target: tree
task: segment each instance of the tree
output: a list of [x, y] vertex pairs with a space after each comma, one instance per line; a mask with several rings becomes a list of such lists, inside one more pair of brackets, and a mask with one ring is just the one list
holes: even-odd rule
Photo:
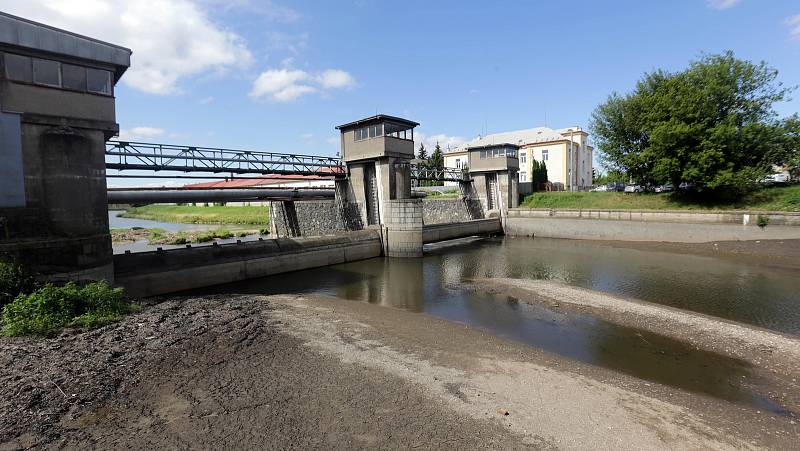
[[438, 142], [435, 147], [435, 148], [430, 157], [429, 161], [431, 167], [435, 168], [440, 169], [444, 167], [444, 156], [442, 151]]
[[[435, 169], [442, 169], [444, 166], [444, 156], [442, 151], [438, 142], [435, 147], [428, 161], [428, 167]], [[437, 181], [430, 184], [436, 186], [443, 185], [443, 182]]]
[[427, 152], [425, 148], [424, 143], [420, 143], [420, 145], [418, 151], [417, 158], [420, 160], [427, 161], [428, 157]]
[[535, 192], [542, 186], [540, 185], [547, 183], [548, 180], [546, 164], [544, 161], [540, 162], [534, 159], [532, 160], [531, 177], [532, 185]]
[[771, 164], [787, 155], [786, 132], [795, 125], [789, 120], [778, 120], [773, 105], [785, 99], [791, 90], [776, 82], [777, 72], [764, 63], [756, 64], [735, 58], [731, 51], [721, 55], [705, 56], [693, 62], [683, 72], [671, 73], [661, 71], [645, 74], [631, 93], [624, 95], [613, 93], [594, 112], [590, 124], [605, 167], [623, 173], [640, 183], [659, 183], [670, 182], [677, 186], [683, 181], [694, 182], [699, 190], [718, 194], [739, 195], [747, 191], [768, 171]]

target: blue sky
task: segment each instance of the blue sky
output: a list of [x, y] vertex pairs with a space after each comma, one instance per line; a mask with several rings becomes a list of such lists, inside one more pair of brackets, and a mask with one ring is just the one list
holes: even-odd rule
[[[426, 1], [386, 2], [375, 0], [336, 1], [176, 0], [86, 0], [82, 1], [0, 0], [0, 9], [131, 47], [134, 52], [133, 67], [116, 89], [118, 121], [127, 136], [147, 141], [333, 155], [337, 149], [335, 125], [380, 112], [406, 117], [422, 124], [418, 130], [430, 144], [437, 139], [452, 145], [475, 135], [545, 125], [556, 127], [586, 126], [592, 110], [614, 90], [626, 92], [644, 72], [659, 68], [676, 71], [701, 54], [733, 50], [738, 57], [767, 62], [780, 71], [780, 80], [788, 85], [800, 85], [800, 3], [795, 0], [546, 1]], [[781, 115], [800, 111], [799, 99], [778, 106]]]

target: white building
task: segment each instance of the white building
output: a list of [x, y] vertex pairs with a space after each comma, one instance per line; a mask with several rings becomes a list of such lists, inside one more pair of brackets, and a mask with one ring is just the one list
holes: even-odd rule
[[519, 172], [520, 192], [524, 193], [532, 191], [531, 180], [532, 161], [544, 162], [547, 168], [548, 178], [552, 189], [573, 191], [584, 190], [592, 187], [593, 147], [588, 144], [588, 133], [578, 127], [554, 129], [542, 127], [499, 133], [478, 137], [461, 147], [445, 153], [445, 167], [458, 167], [469, 166], [467, 148], [492, 144], [509, 143], [519, 145]]

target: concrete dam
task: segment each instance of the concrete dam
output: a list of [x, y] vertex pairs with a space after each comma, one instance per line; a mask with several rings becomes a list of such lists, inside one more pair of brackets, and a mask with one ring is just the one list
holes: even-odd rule
[[[48, 280], [109, 280], [135, 296], [146, 296], [380, 256], [403, 258], [421, 258], [424, 244], [479, 234], [501, 234], [508, 210], [518, 205], [517, 161], [514, 144], [503, 143], [476, 150], [475, 164], [469, 168], [431, 168], [414, 160], [414, 128], [420, 124], [403, 118], [379, 114], [337, 126], [341, 136], [340, 158], [116, 141], [111, 139], [120, 132], [116, 121], [114, 88], [130, 65], [129, 49], [10, 16], [0, 15], [0, 26], [11, 31], [0, 37], [0, 53], [6, 65], [0, 86], [0, 256], [18, 261]], [[190, 201], [214, 201], [222, 199], [270, 200], [271, 239], [225, 245], [200, 246], [113, 256], [108, 219], [108, 202], [159, 203]], [[226, 190], [149, 192], [145, 191], [107, 192], [107, 168], [161, 179], [158, 171], [205, 174], [200, 178], [228, 174], [240, 176], [287, 175], [322, 175], [335, 179], [335, 190], [283, 191]], [[411, 188], [419, 180], [447, 181], [459, 185], [460, 199], [451, 202], [426, 204]], [[44, 72], [31, 73], [34, 62], [55, 74], [51, 83], [43, 81]], [[61, 71], [69, 69], [71, 86], [63, 86]]]

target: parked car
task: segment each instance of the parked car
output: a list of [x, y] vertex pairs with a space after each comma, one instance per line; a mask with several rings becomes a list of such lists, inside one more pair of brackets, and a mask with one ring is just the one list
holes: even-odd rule
[[670, 192], [674, 191], [674, 185], [672, 184], [666, 184], [664, 185], [660, 185], [656, 187], [655, 187], [654, 191], [657, 193], [661, 193]]
[[590, 190], [590, 191], [595, 192], [604, 192], [608, 191], [608, 186], [606, 185], [600, 185]]
[[625, 184], [620, 182], [612, 182], [607, 184], [607, 191], [623, 192], [625, 188]]
[[789, 172], [781, 172], [779, 173], [775, 173], [767, 175], [763, 180], [762, 178], [762, 183], [767, 184], [786, 184], [791, 182], [791, 178]]
[[624, 191], [626, 193], [640, 193], [644, 191], [644, 190], [643, 186], [636, 184], [629, 184], [625, 186]]
[[696, 184], [688, 182], [683, 182], [679, 185], [679, 189], [685, 191], [690, 191], [694, 190]]

